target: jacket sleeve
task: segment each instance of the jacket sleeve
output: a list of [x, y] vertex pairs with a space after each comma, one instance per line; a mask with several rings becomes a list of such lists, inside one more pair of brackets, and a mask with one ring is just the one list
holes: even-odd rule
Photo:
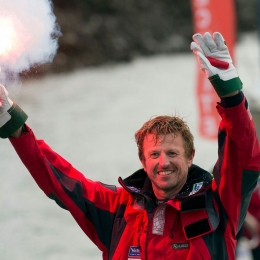
[[218, 103], [217, 109], [222, 119], [220, 123], [218, 138], [218, 153], [219, 157], [213, 171], [214, 177], [213, 188], [216, 200], [219, 201], [221, 215], [223, 227], [226, 233], [230, 234], [234, 239], [244, 220], [253, 189], [255, 188], [259, 174], [260, 168], [260, 153], [259, 144], [254, 123], [244, 96], [241, 103], [233, 107], [225, 108]]
[[38, 185], [49, 198], [53, 199], [63, 208], [69, 211], [82, 229], [87, 235], [99, 248], [103, 252], [108, 250], [110, 243], [114, 218], [120, 204], [121, 188], [105, 185], [99, 182], [95, 182], [88, 179], [63, 158], [55, 152], [42, 140], [37, 140], [30, 128], [26, 126], [28, 132], [24, 133], [18, 138], [10, 138], [10, 141], [24, 164], [27, 168]]

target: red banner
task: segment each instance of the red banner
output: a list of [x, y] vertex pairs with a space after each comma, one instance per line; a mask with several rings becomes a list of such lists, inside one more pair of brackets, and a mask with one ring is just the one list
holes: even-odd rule
[[[236, 33], [235, 5], [234, 0], [227, 0], [223, 1], [217, 0], [191, 0], [192, 10], [193, 15], [194, 33], [201, 33], [202, 35], [206, 32], [212, 33], [217, 31], [222, 34], [229, 48], [230, 53], [234, 62], [234, 50]], [[220, 119], [219, 115], [216, 111], [216, 101], [219, 99], [209, 81], [198, 66], [197, 75], [197, 79], [196, 94], [198, 99], [199, 109], [199, 132], [202, 137], [209, 139], [213, 139], [217, 138], [217, 131]]]

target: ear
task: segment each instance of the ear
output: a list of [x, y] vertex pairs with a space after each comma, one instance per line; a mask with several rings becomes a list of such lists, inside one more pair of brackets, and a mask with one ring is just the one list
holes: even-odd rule
[[189, 167], [192, 165], [195, 154], [195, 150], [194, 149], [189, 159], [188, 160]]

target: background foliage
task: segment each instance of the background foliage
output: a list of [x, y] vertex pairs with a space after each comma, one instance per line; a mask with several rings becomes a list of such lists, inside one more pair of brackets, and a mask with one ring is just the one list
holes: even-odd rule
[[[54, 12], [63, 35], [59, 40], [59, 49], [53, 63], [32, 69], [30, 73], [38, 75], [45, 72], [54, 73], [69, 71], [83, 67], [100, 65], [105, 63], [118, 62], [127, 62], [138, 56], [142, 56], [166, 53], [184, 52], [188, 52], [191, 38], [193, 31], [191, 7], [189, 0], [121, 0], [75, 0], [71, 1], [57, 0], [53, 0]], [[258, 26], [257, 15], [257, 0], [236, 0], [237, 20], [237, 35], [247, 31], [256, 31]]]

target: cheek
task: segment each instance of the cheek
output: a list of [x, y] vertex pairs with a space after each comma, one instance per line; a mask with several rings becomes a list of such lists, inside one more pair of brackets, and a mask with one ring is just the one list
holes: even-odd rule
[[156, 160], [148, 160], [150, 159], [142, 161], [142, 163], [143, 167], [146, 172], [150, 172], [153, 171], [153, 170], [156, 166], [157, 163]]

